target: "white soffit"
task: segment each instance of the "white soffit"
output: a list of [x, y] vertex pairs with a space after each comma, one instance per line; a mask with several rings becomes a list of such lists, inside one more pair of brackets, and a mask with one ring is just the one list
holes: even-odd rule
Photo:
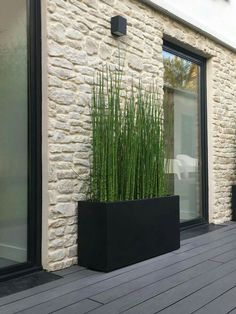
[[140, 0], [164, 13], [196, 30], [210, 38], [211, 38], [230, 49], [236, 52], [236, 0], [166, 0]]

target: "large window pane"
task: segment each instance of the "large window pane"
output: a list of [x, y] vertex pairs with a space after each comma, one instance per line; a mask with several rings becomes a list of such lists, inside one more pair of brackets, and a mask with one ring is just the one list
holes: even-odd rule
[[25, 262], [27, 259], [27, 154], [27, 120], [27, 53], [26, 0], [1, 0], [0, 21], [0, 201], [0, 268], [17, 263]]
[[168, 140], [166, 144], [168, 160], [167, 161], [167, 170], [169, 181], [169, 191], [180, 196], [180, 217], [182, 222], [195, 219], [201, 217], [200, 186], [200, 149], [199, 126], [199, 113], [200, 107], [199, 98], [200, 66], [195, 63], [167, 51], [163, 51], [164, 67], [164, 93], [165, 115], [165, 128]]

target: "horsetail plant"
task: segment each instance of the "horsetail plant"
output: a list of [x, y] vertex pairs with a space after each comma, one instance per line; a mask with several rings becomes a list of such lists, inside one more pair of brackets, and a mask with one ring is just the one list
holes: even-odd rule
[[141, 81], [136, 88], [132, 86], [131, 90], [122, 87], [123, 69], [113, 71], [107, 68], [99, 73], [96, 78], [94, 84], [91, 110], [92, 122], [92, 150], [91, 183], [90, 189], [91, 195], [91, 199], [97, 201], [109, 201], [143, 199], [161, 196], [167, 194], [167, 188], [165, 170], [165, 150], [163, 126], [163, 106], [159, 100], [159, 95], [157, 89], [154, 84], [147, 90], [143, 88]]

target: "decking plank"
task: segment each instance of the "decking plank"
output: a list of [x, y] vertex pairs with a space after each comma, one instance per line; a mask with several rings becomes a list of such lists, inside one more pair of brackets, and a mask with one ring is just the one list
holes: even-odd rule
[[230, 289], [222, 295], [217, 298], [206, 305], [200, 309], [195, 312], [197, 314], [207, 314], [212, 313], [219, 314], [232, 313], [234, 312], [235, 314], [236, 300], [236, 287]]
[[205, 261], [201, 263], [190, 267], [186, 265], [177, 269], [176, 267], [171, 269], [165, 269], [164, 273], [158, 272], [152, 273], [142, 277], [136, 279], [127, 283], [117, 286], [106, 291], [95, 295], [91, 297], [91, 299], [105, 304], [135, 291], [141, 289], [145, 287], [149, 289], [150, 284], [154, 289], [153, 284], [155, 283], [157, 287], [163, 289], [164, 285], [163, 284], [165, 281], [168, 285], [176, 285], [181, 282], [189, 280], [191, 278], [195, 277], [200, 274], [220, 266], [222, 263], [216, 263], [214, 264], [210, 261]]
[[53, 272], [56, 276], [57, 275], [64, 277], [73, 273], [83, 270], [85, 270], [85, 268], [78, 265], [75, 265], [71, 266], [68, 268]]
[[236, 225], [235, 223], [226, 226], [220, 229], [212, 231], [208, 233], [203, 234], [198, 236], [183, 240], [181, 242], [182, 245], [198, 243], [201, 244], [208, 242], [209, 243], [215, 239], [226, 236], [225, 235], [225, 233], [234, 233], [236, 229]]
[[60, 287], [66, 284], [73, 283], [71, 282], [81, 280], [84, 278], [90, 278], [94, 276], [95, 272], [87, 269], [85, 270], [72, 275], [73, 274], [69, 275], [65, 278], [60, 279], [32, 288], [4, 297], [0, 298], [0, 310], [2, 306], [3, 306], [34, 295], [37, 295], [42, 292], [50, 290], [56, 287]]
[[[141, 289], [138, 289], [133, 292], [131, 291], [123, 294], [117, 293], [117, 297], [112, 293], [109, 304], [107, 303], [109, 295], [104, 300], [107, 304], [100, 307], [96, 312], [97, 314], [106, 313], [119, 313], [126, 310], [147, 299], [162, 293], [182, 283], [192, 279], [196, 277], [213, 269], [220, 265], [213, 265], [208, 262], [210, 261], [206, 261], [194, 267], [174, 275], [170, 277], [154, 283]], [[96, 300], [97, 298], [92, 297], [93, 300]], [[100, 296], [98, 299], [101, 300]]]
[[[172, 314], [191, 313], [196, 311], [210, 302], [214, 305], [209, 307], [204, 307], [205, 310], [201, 311], [201, 313], [219, 313], [212, 311], [204, 312], [210, 309], [216, 308], [215, 304], [219, 304], [219, 301], [212, 301], [217, 298], [229, 290], [235, 287], [236, 283], [236, 272], [233, 273], [228, 275], [220, 279], [194, 293], [186, 298], [183, 299], [162, 311], [161, 314]], [[235, 294], [234, 295], [234, 303], [231, 302], [231, 307], [227, 310], [230, 310], [236, 305]], [[220, 298], [223, 302], [225, 299]]]
[[[154, 310], [158, 302], [158, 310], [172, 310], [172, 304], [176, 303], [181, 310], [184, 303], [202, 292], [206, 296], [198, 306], [206, 306], [205, 302], [216, 296], [225, 289], [234, 283], [234, 278], [236, 271], [236, 224], [232, 223], [225, 227], [193, 238], [182, 241], [180, 250], [155, 258], [106, 274], [91, 271], [75, 266], [55, 273], [64, 276], [62, 279], [23, 291], [7, 297], [0, 298], [0, 314], [7, 314], [19, 312], [24, 313], [47, 313], [58, 310], [62, 313], [79, 313], [84, 310], [96, 313], [119, 313], [119, 311], [127, 311], [127, 313], [149, 313], [148, 309]], [[205, 293], [207, 285], [213, 285], [216, 280], [224, 282], [228, 281], [228, 286], [218, 287], [212, 295]], [[224, 278], [230, 277], [230, 281]]]
[[[29, 289], [17, 293], [12, 295], [0, 298], [0, 307], [9, 303], [15, 302], [18, 300], [29, 297], [54, 288], [72, 283], [79, 280], [78, 288], [90, 285], [109, 278], [114, 277], [120, 274], [126, 273], [132, 270], [139, 269], [137, 268], [143, 267], [156, 262], [156, 257], [148, 260], [135, 264], [129, 266], [121, 269], [119, 269], [110, 273], [105, 273], [97, 272], [85, 269], [81, 272], [75, 274], [73, 273], [67, 275], [66, 278], [60, 279], [56, 281]], [[163, 259], [168, 259], [176, 255], [172, 253], [168, 253], [164, 255], [157, 258], [161, 261]], [[80, 280], [84, 278], [86, 280]], [[75, 284], [77, 285], [77, 281]]]
[[[209, 244], [208, 242], [206, 243], [203, 241], [200, 242], [202, 243], [192, 248], [190, 248], [183, 252], [181, 252], [181, 248], [179, 249], [180, 251], [180, 255], [184, 256], [185, 252], [187, 255], [187, 253], [192, 254], [192, 252], [195, 253], [201, 253], [208, 250], [209, 249], [217, 247], [235, 240], [236, 236], [236, 230], [233, 232], [229, 232], [224, 235], [225, 236], [212, 240]], [[178, 255], [178, 251], [174, 251], [177, 253]]]
[[[82, 314], [87, 313], [92, 310], [100, 306], [100, 304], [94, 301], [87, 299], [86, 299], [66, 307], [54, 313], [59, 314]], [[42, 314], [42, 312], [36, 313], [38, 312], [32, 312], [35, 314]], [[21, 313], [23, 314], [25, 312]]]
[[228, 313], [226, 314], [236, 314], [236, 304], [235, 306], [232, 310], [228, 311]]
[[185, 244], [182, 244], [182, 241], [181, 243], [181, 248], [173, 252], [176, 254], [179, 254], [190, 251], [198, 247], [204, 247], [205, 245], [212, 244], [216, 242], [221, 240], [226, 239], [229, 237], [234, 236], [236, 235], [236, 229], [234, 229], [227, 232], [215, 234], [212, 238], [208, 239], [204, 238], [202, 239], [198, 239], [198, 241]]
[[[206, 274], [201, 275], [194, 279], [179, 285], [169, 290], [154, 297], [150, 297], [146, 301], [139, 304], [138, 303], [133, 307], [123, 313], [135, 314], [138, 313], [156, 313], [165, 309], [185, 298], [186, 298], [195, 292], [217, 281], [220, 283], [226, 276], [227, 278], [226, 282], [233, 277], [233, 280], [236, 280], [236, 261], [234, 260], [226, 264], [224, 264], [217, 268], [211, 271]], [[185, 311], [180, 314], [185, 314]], [[166, 311], [169, 313], [169, 309]]]
[[220, 262], [224, 263], [229, 261], [235, 258], [236, 258], [236, 250], [233, 250], [222, 254], [220, 254], [211, 259], [211, 260]]
[[[35, 306], [35, 309], [41, 309], [42, 312], [47, 311], [52, 311], [56, 310], [60, 308], [60, 306], [67, 305], [83, 299], [92, 297], [94, 295], [112, 288], [126, 282], [126, 283], [135, 278], [140, 277], [143, 275], [148, 274], [148, 270], [150, 272], [150, 264], [149, 268], [143, 267], [115, 277], [109, 278], [108, 280], [100, 281], [99, 283], [91, 285], [82, 289], [79, 289], [79, 285], [75, 283], [73, 289], [70, 288], [72, 286], [61, 289], [57, 289], [57, 291], [50, 291], [49, 294], [40, 295], [42, 304], [39, 304], [39, 301], [34, 298], [22, 301], [17, 302], [17, 307], [23, 307], [22, 309], [30, 308]], [[216, 248], [201, 255], [195, 256], [194, 259], [196, 259], [200, 262], [207, 259], [213, 255], [219, 253], [219, 248]], [[233, 247], [236, 248], [236, 242], [232, 242], [227, 245], [221, 247], [221, 251], [226, 251]], [[234, 265], [236, 268], [236, 264], [234, 260]]]
[[200, 252], [206, 251], [209, 248], [213, 248], [219, 246], [223, 243], [228, 243], [232, 238], [234, 241], [236, 234], [236, 229], [234, 230], [229, 230], [231, 231], [227, 233], [223, 233], [219, 235], [218, 235], [212, 239], [211, 240], [210, 242], [206, 241], [203, 239], [199, 240], [199, 243], [193, 243], [187, 244], [183, 246], [181, 242], [181, 248], [178, 250], [174, 251], [174, 253], [178, 255], [178, 254], [183, 255], [183, 253], [187, 253], [191, 254], [193, 250], [193, 252], [199, 251]]

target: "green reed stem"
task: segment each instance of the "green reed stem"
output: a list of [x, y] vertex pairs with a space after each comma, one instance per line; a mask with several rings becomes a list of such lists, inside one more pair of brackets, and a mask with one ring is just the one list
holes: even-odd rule
[[92, 122], [92, 155], [93, 157], [91, 171], [91, 200], [103, 201], [129, 200], [156, 197], [167, 194], [167, 188], [165, 170], [165, 144], [163, 126], [163, 106], [158, 99], [158, 92], [153, 83], [148, 91], [143, 88], [141, 81], [136, 89], [133, 85], [130, 92], [126, 88], [122, 90], [122, 78], [123, 72], [121, 69], [113, 71], [107, 68], [97, 75], [94, 85], [91, 110]]

